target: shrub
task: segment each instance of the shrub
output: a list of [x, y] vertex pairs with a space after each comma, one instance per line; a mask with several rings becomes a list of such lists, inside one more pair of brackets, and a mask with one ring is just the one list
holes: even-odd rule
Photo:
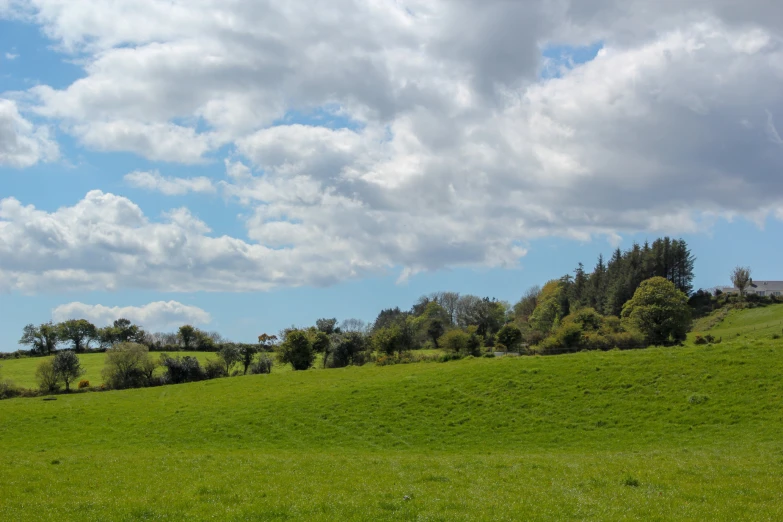
[[367, 340], [364, 335], [358, 332], [349, 332], [342, 335], [334, 345], [327, 365], [328, 367], [337, 368], [353, 365], [360, 366], [367, 362], [367, 351], [368, 345]]
[[200, 365], [198, 360], [194, 357], [190, 356], [178, 357], [173, 357], [163, 354], [160, 359], [161, 364], [165, 370], [163, 378], [164, 383], [171, 384], [177, 384], [202, 380], [206, 377], [204, 370]]
[[272, 370], [273, 365], [273, 361], [268, 355], [262, 354], [255, 363], [251, 366], [250, 370], [252, 374], [270, 374]]
[[708, 344], [708, 342], [705, 338], [700, 335], [696, 335], [694, 339], [694, 344], [697, 345], [704, 345]]
[[89, 380], [82, 380], [78, 383], [77, 388], [79, 389], [83, 389], [88, 388], [90, 387], [90, 383]]
[[306, 332], [299, 330], [290, 330], [287, 334], [285, 339], [279, 348], [278, 357], [279, 361], [284, 364], [291, 363], [293, 370], [305, 370], [311, 367], [315, 358], [315, 353]]
[[213, 379], [228, 376], [226, 369], [225, 362], [221, 359], [214, 360], [212, 359], [208, 359], [205, 364], [204, 368], [204, 372], [207, 379]]
[[153, 375], [157, 365], [150, 355], [148, 347], [135, 343], [123, 342], [106, 351], [106, 356], [103, 376], [107, 386], [114, 389], [122, 389], [148, 386], [153, 384]]
[[18, 397], [23, 395], [24, 390], [13, 385], [12, 381], [6, 380], [4, 381], [0, 381], [0, 399], [4, 399]]
[[60, 388], [60, 378], [55, 370], [53, 362], [51, 359], [47, 359], [40, 362], [36, 371], [36, 377], [40, 390], [45, 393], [56, 393]]
[[497, 334], [497, 340], [498, 344], [501, 344], [506, 348], [502, 351], [516, 351], [523, 339], [523, 335], [520, 329], [516, 326], [512, 324], [504, 325]]
[[456, 353], [445, 353], [441, 355], [440, 355], [438, 359], [438, 362], [447, 362], [456, 360], [460, 360], [466, 356], [464, 354]]

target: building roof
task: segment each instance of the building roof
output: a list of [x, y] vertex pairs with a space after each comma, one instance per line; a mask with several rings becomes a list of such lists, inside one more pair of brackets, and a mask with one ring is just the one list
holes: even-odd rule
[[[757, 293], [762, 291], [766, 293], [767, 292], [783, 292], [783, 281], [755, 281], [755, 279], [747, 289], [746, 287], [746, 293], [749, 292]], [[738, 291], [735, 287], [725, 287], [724, 291]]]

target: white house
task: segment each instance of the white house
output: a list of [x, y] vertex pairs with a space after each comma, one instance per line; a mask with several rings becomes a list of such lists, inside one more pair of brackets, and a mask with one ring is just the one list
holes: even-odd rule
[[[749, 286], [745, 290], [745, 295], [774, 296], [783, 296], [783, 281], [758, 281], [752, 280]], [[732, 287], [723, 287], [722, 290], [725, 293], [739, 293], [739, 289]]]

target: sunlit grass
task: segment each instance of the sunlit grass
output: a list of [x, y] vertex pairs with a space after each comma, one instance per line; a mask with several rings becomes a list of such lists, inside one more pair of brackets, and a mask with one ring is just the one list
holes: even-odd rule
[[58, 396], [56, 402], [22, 398], [0, 402], [0, 520], [570, 520], [783, 520], [783, 341], [767, 339], [727, 339], [720, 344], [630, 351], [594, 352], [559, 356], [464, 360], [455, 362], [292, 372], [224, 379], [148, 389]]

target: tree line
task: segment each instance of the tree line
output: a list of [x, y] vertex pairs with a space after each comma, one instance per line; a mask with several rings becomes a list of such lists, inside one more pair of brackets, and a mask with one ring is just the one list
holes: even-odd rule
[[[274, 335], [263, 333], [255, 343], [233, 343], [216, 334], [183, 324], [175, 333], [149, 333], [125, 318], [101, 329], [84, 319], [25, 326], [20, 343], [30, 346], [32, 355], [56, 354], [60, 345], [76, 354], [96, 350], [107, 351], [107, 360], [118, 357], [118, 347], [136, 346], [137, 359], [148, 361], [137, 352], [191, 350], [216, 352], [219, 357], [210, 368], [202, 368], [195, 358], [163, 356], [155, 364], [165, 368], [163, 382], [158, 382], [147, 361], [128, 376], [105, 378], [109, 387], [130, 387], [176, 382], [231, 374], [233, 362], [241, 361], [244, 375], [255, 366], [257, 354], [264, 354], [262, 366], [271, 368], [273, 358], [299, 371], [313, 367], [319, 358], [322, 368], [336, 368], [373, 362], [380, 365], [423, 360], [446, 360], [469, 356], [491, 356], [497, 352], [544, 355], [594, 349], [639, 348], [655, 344], [675, 344], [684, 340], [692, 315], [687, 299], [692, 290], [694, 259], [685, 241], [666, 237], [625, 250], [616, 249], [607, 264], [600, 255], [593, 271], [588, 273], [580, 262], [573, 273], [528, 290], [513, 304], [493, 298], [442, 291], [420, 297], [407, 311], [396, 307], [381, 310], [371, 324], [357, 319], [321, 318], [309, 327], [289, 327]], [[437, 354], [418, 351], [426, 348], [439, 350]], [[218, 364], [224, 365], [226, 372], [218, 372]]]

